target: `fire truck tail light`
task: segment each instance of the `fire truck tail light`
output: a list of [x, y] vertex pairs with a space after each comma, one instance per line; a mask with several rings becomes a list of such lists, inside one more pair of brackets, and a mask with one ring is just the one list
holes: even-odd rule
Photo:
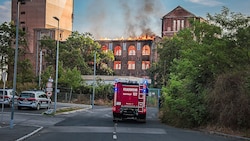
[[113, 105], [112, 111], [116, 111], [116, 107], [114, 106]]
[[146, 113], [146, 108], [143, 108], [143, 113]]
[[121, 102], [116, 102], [116, 105], [121, 105]]

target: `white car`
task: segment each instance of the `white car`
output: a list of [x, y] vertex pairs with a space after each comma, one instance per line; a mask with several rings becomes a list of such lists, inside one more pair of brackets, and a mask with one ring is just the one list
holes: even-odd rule
[[36, 90], [32, 91], [22, 91], [19, 96], [17, 105], [18, 109], [19, 110], [25, 107], [27, 108], [31, 108], [39, 110], [39, 109], [43, 108], [47, 108], [49, 109], [51, 105], [51, 99], [47, 96], [45, 92], [41, 91], [37, 91]]
[[[11, 107], [12, 105], [13, 91], [13, 89], [0, 89], [0, 105], [1, 105], [3, 104]], [[17, 103], [18, 96], [16, 92], [15, 91], [14, 102], [14, 107]]]

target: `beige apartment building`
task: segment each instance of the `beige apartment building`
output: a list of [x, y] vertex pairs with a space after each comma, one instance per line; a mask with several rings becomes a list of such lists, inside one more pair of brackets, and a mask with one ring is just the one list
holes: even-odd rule
[[[26, 32], [28, 44], [28, 50], [26, 50], [25, 58], [27, 58], [31, 61], [33, 68], [34, 72], [37, 76], [39, 72], [42, 67], [39, 62], [42, 58], [40, 54], [41, 49], [39, 46], [39, 42], [44, 36], [48, 36], [56, 40], [65, 41], [72, 32], [73, 26], [73, 14], [74, 0], [16, 0], [12, 0], [12, 5], [11, 20], [16, 23], [18, 7], [17, 2], [19, 1], [19, 28]], [[58, 22], [59, 24], [59, 33], [58, 30]], [[52, 17], [58, 18], [56, 19]]]

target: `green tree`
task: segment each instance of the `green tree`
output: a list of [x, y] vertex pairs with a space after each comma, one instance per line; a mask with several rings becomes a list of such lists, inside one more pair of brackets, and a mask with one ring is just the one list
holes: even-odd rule
[[148, 73], [151, 77], [152, 80], [156, 79], [157, 85], [153, 86], [156, 87], [166, 86], [169, 78], [170, 68], [174, 59], [179, 57], [179, 54], [180, 46], [176, 45], [178, 44], [178, 39], [174, 37], [173, 39], [167, 38], [163, 38], [161, 42], [158, 44], [157, 48], [157, 52], [160, 58], [157, 63], [153, 64], [148, 71]]
[[[0, 70], [3, 71], [8, 67], [7, 71], [9, 76], [8, 79], [11, 80], [13, 79], [13, 72], [15, 48], [16, 28], [13, 22], [8, 23], [6, 22], [0, 25]], [[29, 60], [24, 60], [22, 59], [25, 54], [25, 50], [27, 50], [27, 43], [26, 36], [25, 32], [20, 29], [19, 30], [19, 37], [18, 41], [19, 45], [18, 56], [17, 75], [17, 83], [22, 83], [30, 81], [31, 82], [33, 81], [34, 75], [32, 74], [30, 62]]]
[[68, 88], [72, 88], [75, 89], [79, 87], [80, 86], [81, 86], [83, 80], [82, 80], [80, 71], [78, 71], [76, 67], [72, 69], [72, 70], [68, 68], [69, 69], [63, 70], [62, 69], [63, 73], [62, 71], [59, 81], [59, 82], [61, 86], [64, 86]]
[[[249, 37], [249, 19], [239, 14], [230, 13], [228, 9], [224, 8], [221, 14], [217, 14], [214, 16], [208, 15], [210, 21], [204, 22], [190, 21], [192, 26], [179, 32], [176, 37], [172, 40], [179, 49], [179, 56], [171, 60], [170, 64], [169, 72], [165, 78], [169, 78], [166, 86], [163, 90], [163, 95], [165, 99], [164, 110], [164, 120], [169, 123], [181, 126], [198, 126], [203, 123], [207, 123], [208, 114], [216, 115], [218, 117], [228, 117], [226, 116], [222, 116], [221, 112], [213, 113], [210, 111], [219, 111], [213, 107], [224, 101], [215, 98], [217, 94], [223, 95], [228, 98], [227, 96], [227, 92], [218, 91], [214, 92], [218, 87], [216, 83], [222, 74], [229, 74], [232, 72], [237, 72], [245, 70], [249, 67], [249, 57], [248, 42], [244, 42], [241, 37]], [[244, 119], [239, 118], [231, 121], [244, 121]], [[235, 95], [246, 94], [239, 91]], [[166, 57], [160, 56], [160, 60], [164, 60]], [[234, 107], [238, 107], [236, 102]], [[237, 114], [233, 110], [231, 113]], [[231, 77], [231, 75], [227, 75], [226, 76]], [[205, 102], [208, 100], [209, 104]], [[220, 107], [229, 106], [225, 104], [226, 105]], [[238, 102], [241, 100], [235, 100]]]
[[[70, 66], [70, 68], [74, 68], [76, 66], [81, 72], [81, 74], [93, 74], [93, 69], [94, 55], [96, 51], [96, 57], [97, 71], [95, 71], [99, 74], [111, 74], [112, 70], [105, 65], [108, 62], [115, 59], [114, 58], [113, 53], [109, 51], [110, 52], [104, 53], [101, 49], [101, 47], [99, 43], [94, 40], [94, 39], [90, 33], [83, 33], [81, 34], [77, 32], [73, 32], [72, 34], [67, 40], [63, 49], [62, 50], [62, 54], [66, 56], [64, 58], [62, 55], [63, 62], [65, 62], [65, 65]], [[75, 57], [70, 57], [73, 53]]]

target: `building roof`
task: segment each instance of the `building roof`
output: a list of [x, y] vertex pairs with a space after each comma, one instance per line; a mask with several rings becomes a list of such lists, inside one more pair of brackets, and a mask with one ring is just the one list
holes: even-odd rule
[[177, 7], [165, 15], [163, 16], [163, 20], [165, 18], [180, 17], [197, 17], [195, 15], [187, 10], [180, 6], [177, 6]]

